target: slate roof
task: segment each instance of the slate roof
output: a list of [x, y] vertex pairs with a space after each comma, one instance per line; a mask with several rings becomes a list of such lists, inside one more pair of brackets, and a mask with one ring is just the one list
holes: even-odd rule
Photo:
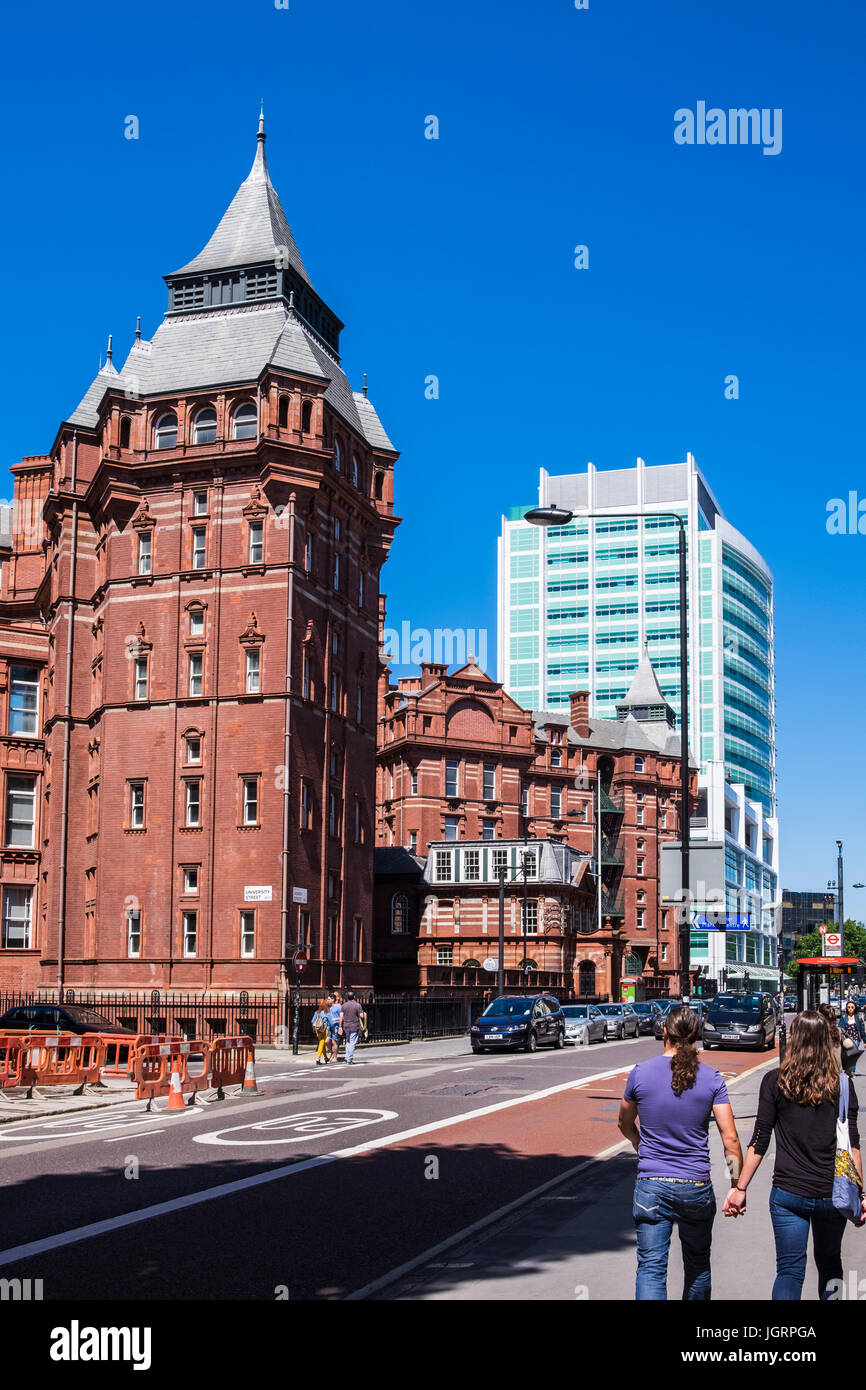
[[421, 876], [426, 862], [425, 858], [414, 855], [403, 847], [395, 846], [374, 848], [374, 873], [377, 878], [388, 877], [405, 877], [411, 875]]
[[618, 707], [639, 707], [664, 705], [668, 703], [660, 688], [652, 662], [645, 647], [637, 670], [633, 678], [631, 686], [624, 700], [618, 703]]
[[304, 265], [278, 196], [270, 180], [264, 149], [263, 117], [260, 119], [256, 154], [250, 173], [240, 186], [210, 239], [199, 254], [172, 275], [199, 274], [207, 271], [263, 262], [276, 262], [278, 248], [287, 248], [283, 254], [292, 268], [312, 287], [312, 283]]
[[[680, 734], [663, 722], [639, 723], [631, 716], [623, 720], [589, 719], [590, 736], [582, 739], [570, 725], [570, 715], [558, 711], [532, 710], [536, 739], [543, 742], [548, 740], [542, 726], [547, 725], [566, 728], [566, 743], [581, 746], [619, 750], [660, 752], [669, 757], [680, 757]], [[698, 767], [697, 763], [690, 758], [691, 766]]]

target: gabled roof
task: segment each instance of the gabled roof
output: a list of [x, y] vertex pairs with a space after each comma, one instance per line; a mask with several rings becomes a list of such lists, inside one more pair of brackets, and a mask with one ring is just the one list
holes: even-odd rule
[[498, 684], [474, 662], [474, 659], [470, 657], [470, 660], [462, 667], [450, 673], [445, 679], [461, 678], [465, 679], [482, 680], [492, 685]]
[[270, 180], [265, 154], [264, 116], [259, 121], [256, 155], [250, 172], [239, 188], [213, 234], [201, 252], [172, 275], [199, 274], [203, 272], [265, 262], [277, 264], [278, 254], [282, 265], [289, 265], [313, 288], [279, 198]]

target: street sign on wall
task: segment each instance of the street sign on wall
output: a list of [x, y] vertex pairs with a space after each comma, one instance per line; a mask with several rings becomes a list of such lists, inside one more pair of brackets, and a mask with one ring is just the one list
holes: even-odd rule
[[272, 885], [246, 885], [244, 888], [244, 902], [261, 902], [272, 901]]

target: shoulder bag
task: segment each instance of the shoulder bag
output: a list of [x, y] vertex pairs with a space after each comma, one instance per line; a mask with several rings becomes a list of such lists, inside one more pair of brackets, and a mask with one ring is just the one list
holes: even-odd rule
[[843, 1073], [840, 1077], [840, 1089], [839, 1106], [836, 1129], [836, 1152], [832, 1200], [834, 1207], [856, 1225], [862, 1222], [862, 1201], [863, 1187], [852, 1158], [848, 1123], [849, 1077]]

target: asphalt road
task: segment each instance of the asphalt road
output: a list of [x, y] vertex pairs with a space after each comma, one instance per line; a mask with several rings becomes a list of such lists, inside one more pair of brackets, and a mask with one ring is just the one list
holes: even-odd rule
[[[615, 1114], [628, 1068], [661, 1048], [651, 1037], [554, 1052], [473, 1056], [465, 1039], [362, 1052], [352, 1067], [315, 1068], [310, 1056], [277, 1055], [258, 1065], [260, 1094], [180, 1112], [144, 1114], [140, 1105], [0, 1126], [0, 1182], [2, 1186], [2, 1277], [43, 1279], [44, 1299], [340, 1299], [369, 1290], [409, 1263], [434, 1257], [437, 1249], [619, 1144]], [[706, 1059], [731, 1074], [769, 1058], [769, 1054], [712, 1052]]]

